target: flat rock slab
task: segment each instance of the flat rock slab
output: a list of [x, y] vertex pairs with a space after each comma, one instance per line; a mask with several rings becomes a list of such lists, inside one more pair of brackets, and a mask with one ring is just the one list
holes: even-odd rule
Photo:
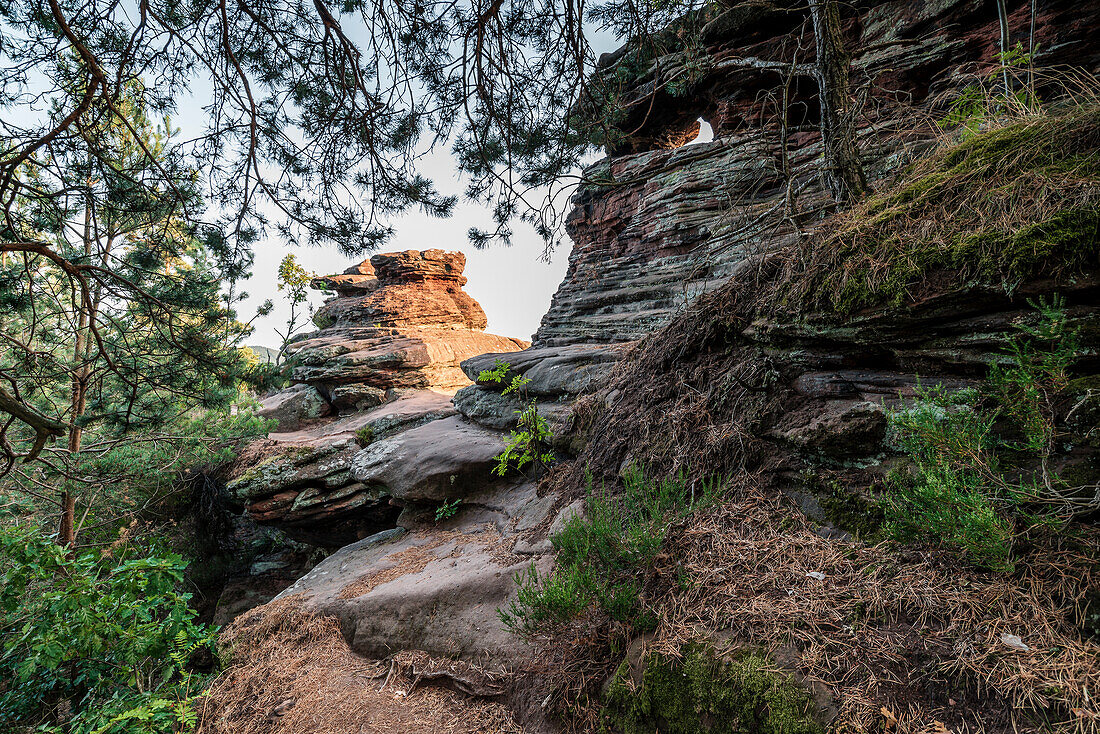
[[[478, 385], [471, 385], [458, 390], [452, 401], [458, 412], [480, 425], [503, 431], [515, 429], [518, 425], [520, 413], [524, 406], [522, 401], [511, 395], [505, 396], [498, 392]], [[538, 412], [548, 421], [555, 436], [566, 433], [572, 408], [572, 402], [546, 401], [536, 401]]]
[[503, 437], [498, 433], [473, 424], [457, 416], [434, 421], [374, 443], [359, 452], [352, 460], [351, 471], [356, 480], [365, 484], [382, 486], [396, 499], [407, 502], [437, 502], [462, 497], [488, 484], [492, 479], [491, 469], [496, 463], [496, 458], [504, 449]]
[[287, 347], [298, 363], [293, 372], [293, 380], [322, 386], [326, 389], [349, 383], [362, 384], [382, 388], [420, 388], [452, 391], [469, 383], [458, 365], [463, 359], [486, 352], [505, 352], [522, 348], [526, 342], [473, 330], [436, 327], [395, 328], [357, 325], [344, 327], [332, 327], [302, 338]]
[[365, 427], [369, 426], [377, 438], [407, 427], [455, 415], [456, 411], [452, 404], [452, 396], [434, 391], [409, 391], [395, 400], [385, 403], [369, 411], [322, 423], [318, 423], [302, 430], [270, 434], [268, 439], [282, 443], [318, 445], [337, 442], [355, 437], [356, 432]]
[[518, 556], [511, 553], [514, 538], [503, 536], [490, 524], [475, 526], [468, 523], [453, 529], [430, 528], [412, 532], [386, 531], [339, 550], [282, 593], [282, 597], [301, 594], [305, 605], [338, 619], [344, 636], [356, 652], [371, 657], [383, 657], [405, 649], [418, 649], [437, 655], [473, 661], [496, 669], [521, 661], [532, 653], [529, 645], [502, 624], [497, 609], [506, 608], [516, 594], [515, 576], [534, 565], [546, 572], [552, 563], [550, 556]]
[[533, 347], [516, 352], [504, 353], [489, 353], [471, 357], [462, 362], [461, 366], [467, 377], [484, 387], [501, 387], [478, 379], [481, 372], [492, 369], [497, 359], [507, 362], [511, 368], [504, 384], [508, 384], [514, 375], [521, 375], [532, 381], [526, 388], [531, 395], [548, 396], [578, 395], [591, 391], [599, 385], [631, 345], [627, 344], [582, 344], [567, 346]]

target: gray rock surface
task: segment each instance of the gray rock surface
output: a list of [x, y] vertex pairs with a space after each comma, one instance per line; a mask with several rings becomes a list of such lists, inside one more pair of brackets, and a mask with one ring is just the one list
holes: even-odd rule
[[338, 546], [392, 525], [400, 509], [391, 505], [391, 495], [385, 488], [357, 481], [350, 472], [351, 461], [362, 449], [361, 442], [366, 428], [372, 441], [382, 441], [400, 431], [456, 415], [449, 396], [429, 391], [411, 391], [368, 412], [318, 423], [297, 431], [271, 434], [266, 440], [253, 443], [245, 451], [227, 488], [243, 504], [252, 519], [262, 524], [279, 526], [295, 538], [329, 547]]
[[313, 386], [298, 384], [260, 400], [260, 407], [257, 414], [265, 418], [273, 419], [278, 422], [276, 430], [283, 431], [297, 430], [305, 423], [327, 415], [331, 412], [330, 406], [320, 393]]
[[285, 591], [281, 596], [300, 595], [306, 606], [337, 617], [346, 638], [358, 653], [379, 658], [403, 649], [416, 649], [439, 655], [474, 661], [495, 669], [519, 663], [532, 654], [529, 645], [506, 628], [496, 612], [516, 598], [515, 576], [534, 565], [545, 573], [553, 563], [544, 546], [536, 552], [522, 555], [511, 552], [521, 534], [545, 521], [554, 505], [554, 497], [539, 498], [533, 485], [502, 481], [462, 500], [458, 515], [449, 521], [408, 530], [399, 528], [369, 537], [337, 551]]
[[[454, 396], [453, 403], [458, 412], [470, 420], [482, 426], [503, 431], [509, 431], [517, 427], [520, 413], [524, 405], [520, 400], [512, 396], [503, 396], [499, 392], [477, 385], [472, 385], [461, 389]], [[548, 422], [555, 436], [565, 435], [569, 427], [572, 401], [562, 400], [555, 401], [543, 400], [536, 402], [537, 410]]]
[[[461, 366], [467, 377], [484, 387], [500, 390], [507, 386], [514, 375], [521, 375], [531, 381], [525, 389], [530, 395], [552, 397], [581, 395], [597, 387], [610, 372], [630, 346], [623, 344], [576, 344], [567, 346], [534, 347], [507, 354], [482, 354], [462, 361]], [[480, 372], [493, 369], [498, 359], [508, 363], [510, 367], [503, 384], [479, 380]]]
[[351, 462], [351, 474], [358, 482], [384, 488], [395, 499], [405, 502], [437, 502], [462, 497], [491, 481], [491, 470], [505, 446], [501, 434], [476, 425], [457, 416], [435, 421], [373, 443], [355, 455]]

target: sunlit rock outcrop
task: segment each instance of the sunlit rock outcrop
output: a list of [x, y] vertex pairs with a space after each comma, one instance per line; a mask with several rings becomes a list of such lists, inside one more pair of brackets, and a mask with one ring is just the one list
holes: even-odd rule
[[[314, 316], [320, 330], [300, 337], [287, 347], [294, 385], [265, 399], [262, 413], [280, 421], [275, 433], [248, 448], [229, 487], [255, 521], [276, 525], [304, 541], [336, 547], [392, 526], [401, 509], [392, 504], [393, 488], [379, 478], [357, 479], [351, 471], [351, 459], [367, 447], [376, 455], [403, 432], [455, 414], [450, 394], [471, 382], [459, 366], [464, 359], [487, 352], [505, 353], [521, 349], [527, 342], [485, 333], [486, 317], [479, 304], [463, 291], [465, 255], [441, 250], [409, 251], [376, 255], [342, 274], [313, 279], [313, 287], [335, 293]], [[455, 475], [488, 473], [483, 458], [476, 469], [457, 467]], [[480, 453], [495, 456], [503, 442], [493, 433], [493, 445]], [[448, 452], [445, 443], [435, 451]]]

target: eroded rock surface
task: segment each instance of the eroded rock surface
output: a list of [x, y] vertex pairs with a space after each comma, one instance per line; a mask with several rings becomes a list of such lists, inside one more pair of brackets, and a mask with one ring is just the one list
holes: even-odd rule
[[[704, 292], [712, 292], [734, 273], [748, 255], [780, 248], [797, 238], [796, 222], [814, 223], [829, 200], [818, 181], [821, 152], [815, 85], [796, 82], [790, 90], [787, 138], [790, 178], [785, 176], [778, 109], [783, 74], [744, 62], [791, 64], [791, 41], [806, 30], [806, 4], [763, 3], [722, 6], [702, 29], [703, 54], [688, 56], [672, 38], [664, 55], [640, 62], [627, 46], [600, 58], [601, 72], [614, 77], [624, 99], [635, 103], [618, 124], [622, 133], [606, 158], [587, 169], [565, 226], [573, 243], [567, 273], [532, 342], [537, 346], [635, 340], [661, 327]], [[923, 3], [894, 0], [843, 4], [846, 45], [853, 55], [854, 79], [868, 79], [870, 99], [861, 111], [859, 138], [865, 165], [872, 180], [891, 174], [928, 149], [930, 128], [915, 123], [914, 109], [935, 100], [946, 100], [996, 63], [997, 15], [985, 4], [963, 0]], [[1036, 64], [1053, 69], [1066, 64], [1093, 75], [1100, 71], [1100, 47], [1092, 39], [1100, 3], [1057, 0], [1036, 5]], [[1008, 1], [1010, 37], [1028, 42], [1031, 4]], [[684, 146], [698, 131], [700, 117], [712, 126], [714, 141]]]
[[313, 280], [315, 287], [335, 290], [337, 294], [318, 310], [314, 318], [321, 330], [296, 339], [287, 349], [288, 357], [294, 361], [293, 381], [313, 386], [339, 410], [365, 409], [384, 402], [386, 389], [427, 389], [449, 393], [468, 383], [459, 366], [461, 360], [487, 352], [510, 352], [528, 346], [520, 340], [485, 333], [486, 317], [480, 306], [463, 291], [465, 256], [459, 252], [428, 250], [375, 255], [352, 273]]
[[437, 655], [461, 658], [497, 669], [521, 662], [531, 650], [527, 644], [503, 625], [496, 611], [507, 606], [515, 592], [515, 576], [534, 566], [545, 572], [551, 563], [549, 544], [534, 548], [524, 541], [524, 532], [551, 520], [558, 509], [553, 497], [539, 497], [535, 484], [504, 478], [464, 497], [454, 518], [406, 529], [399, 527], [364, 539], [333, 554], [283, 593], [283, 597], [299, 595], [306, 607], [338, 618], [345, 637], [359, 654], [381, 658], [403, 649], [419, 649]]
[[[473, 425], [442, 421], [438, 428], [431, 424], [456, 414], [449, 394], [472, 383], [459, 366], [464, 359], [487, 352], [508, 354], [527, 345], [525, 341], [484, 333], [485, 315], [479, 305], [463, 291], [465, 258], [462, 253], [430, 250], [379, 254], [339, 275], [314, 279], [314, 287], [337, 292], [316, 314], [321, 330], [301, 337], [287, 348], [296, 385], [265, 399], [262, 414], [279, 419], [278, 432], [250, 446], [238, 464], [228, 488], [257, 522], [279, 526], [298, 539], [334, 548], [393, 526], [403, 502], [435, 500], [456, 493], [443, 491], [443, 482], [488, 474], [488, 461], [502, 449], [501, 439]], [[388, 463], [380, 459], [358, 479], [350, 468], [359, 453], [393, 458]], [[427, 453], [437, 455], [436, 472], [427, 471]], [[482, 442], [467, 440], [478, 431]], [[452, 448], [467, 446], [466, 455]]]

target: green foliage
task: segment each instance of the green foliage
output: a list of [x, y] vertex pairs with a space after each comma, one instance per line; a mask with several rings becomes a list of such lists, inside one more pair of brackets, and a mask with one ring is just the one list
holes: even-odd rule
[[1070, 386], [1069, 368], [1079, 357], [1078, 349], [1079, 341], [1077, 332], [1068, 328], [1063, 300], [1056, 296], [1048, 303], [1044, 299], [1032, 304], [1040, 313], [1037, 325], [1022, 324], [1018, 327], [1023, 337], [1009, 340], [1007, 364], [993, 365], [989, 378], [1003, 412], [1020, 430], [1022, 439], [1011, 448], [1045, 457], [1052, 453], [1055, 435], [1054, 412], [1054, 399]]
[[461, 499], [456, 499], [449, 501], [444, 501], [435, 509], [435, 521], [438, 522], [451, 518], [458, 512], [458, 508], [461, 503]]
[[193, 705], [201, 683], [188, 672], [189, 661], [199, 650], [212, 650], [215, 630], [195, 623], [195, 613], [188, 605], [189, 595], [179, 593], [185, 564], [178, 556], [118, 558], [91, 552], [72, 555], [31, 529], [0, 529], [0, 557], [4, 566], [0, 581], [0, 681], [0, 729], [37, 726], [34, 731], [61, 734], [132, 734], [189, 731], [197, 720]]
[[375, 435], [373, 427], [369, 425], [364, 425], [355, 432], [355, 437], [357, 444], [361, 447], [365, 447], [369, 445], [374, 441]]
[[1031, 89], [1024, 85], [1006, 90], [1004, 80], [1013, 80], [1019, 71], [1026, 71], [1032, 68], [1033, 55], [1024, 50], [1022, 43], [1018, 43], [1015, 47], [1004, 53], [998, 53], [1000, 65], [987, 71], [975, 83], [967, 85], [950, 104], [949, 110], [940, 124], [945, 129], [961, 129], [964, 138], [977, 134], [982, 128], [998, 118], [1010, 115], [1017, 116], [1022, 113], [1033, 114], [1039, 110], [1040, 102]]
[[1020, 531], [1039, 525], [1056, 527], [1075, 513], [1073, 489], [1049, 470], [1049, 461], [1056, 447], [1055, 401], [1070, 383], [1067, 371], [1077, 357], [1077, 336], [1067, 326], [1061, 299], [1033, 304], [1039, 313], [1036, 325], [1021, 324], [1020, 334], [1009, 339], [1004, 361], [991, 370], [985, 397], [977, 390], [918, 389], [918, 400], [910, 407], [888, 412], [895, 444], [913, 460], [911, 473], [893, 472], [888, 480], [892, 491], [885, 504], [887, 533], [900, 540], [927, 539], [958, 550], [979, 567], [1005, 572], [1013, 570], [1013, 541]]
[[722, 657], [709, 647], [691, 644], [684, 652], [682, 661], [651, 653], [643, 662], [640, 685], [631, 687], [629, 664], [625, 661], [606, 688], [601, 731], [625, 734], [676, 734], [756, 732], [760, 734], [823, 734], [824, 728], [814, 717], [815, 704], [808, 691], [789, 676], [775, 670], [775, 664], [761, 653], [745, 652], [733, 657]]
[[526, 574], [517, 575], [519, 598], [499, 614], [509, 629], [524, 635], [534, 635], [576, 618], [593, 606], [612, 619], [643, 629], [653, 626], [653, 613], [646, 608], [636, 578], [639, 573], [651, 567], [665, 540], [670, 525], [699, 507], [716, 499], [720, 488], [718, 481], [704, 483], [697, 495], [693, 484], [681, 477], [656, 480], [648, 479], [640, 469], [632, 468], [625, 473], [622, 492], [616, 495], [594, 489], [590, 483], [584, 513], [572, 516], [552, 541], [558, 552], [556, 569], [541, 577], [533, 565]]
[[242, 406], [235, 414], [227, 411], [198, 411], [179, 416], [154, 430], [118, 432], [101, 430], [88, 432], [82, 452], [72, 458], [67, 477], [59, 477], [44, 463], [22, 468], [0, 481], [0, 488], [7, 507], [21, 515], [21, 522], [40, 524], [46, 533], [51, 508], [37, 490], [43, 483], [70, 483], [85, 490], [78, 504], [81, 545], [109, 544], [117, 538], [118, 531], [138, 517], [151, 520], [167, 510], [171, 500], [189, 488], [188, 477], [194, 470], [219, 466], [231, 460], [241, 440], [265, 436], [274, 426], [274, 421], [256, 416], [249, 406]]
[[[517, 430], [512, 430], [506, 440], [505, 450], [497, 457], [497, 463], [492, 472], [503, 477], [509, 470], [523, 471], [528, 465], [538, 473], [545, 469], [555, 458], [550, 446], [553, 439], [553, 433], [547, 420], [539, 413], [536, 401], [528, 396], [526, 389], [531, 380], [520, 375], [512, 374], [511, 379], [501, 393], [505, 396], [514, 395], [521, 403], [523, 407], [515, 412], [519, 416]], [[484, 370], [479, 373], [478, 381], [505, 384], [511, 372], [511, 367], [506, 361], [497, 358], [491, 370]]]
[[[278, 270], [277, 285], [280, 292], [285, 291], [290, 305], [290, 313], [284, 331], [275, 330], [282, 340], [279, 352], [279, 360], [283, 360], [283, 354], [292, 337], [306, 325], [300, 321], [299, 307], [308, 302], [309, 292], [309, 287], [314, 275], [301, 266], [293, 253], [288, 253], [281, 262]], [[312, 318], [312, 306], [307, 314]]]

